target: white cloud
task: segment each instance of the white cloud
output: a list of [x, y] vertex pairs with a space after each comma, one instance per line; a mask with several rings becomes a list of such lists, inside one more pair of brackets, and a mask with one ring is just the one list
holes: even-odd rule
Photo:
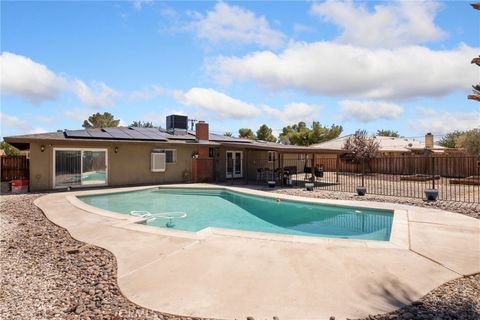
[[35, 128], [31, 126], [30, 122], [26, 121], [27, 120], [22, 120], [15, 116], [8, 115], [4, 113], [0, 112], [1, 135], [6, 136], [12, 132], [16, 134], [44, 133], [46, 130], [42, 128]]
[[89, 106], [94, 107], [111, 107], [115, 105], [115, 99], [120, 94], [102, 82], [92, 82], [90, 86], [86, 85], [83, 81], [77, 79], [71, 82], [71, 89], [79, 98], [83, 103]]
[[256, 44], [260, 46], [274, 48], [281, 46], [284, 42], [285, 37], [281, 32], [271, 29], [267, 19], [263, 16], [256, 16], [254, 12], [248, 10], [240, 7], [222, 2], [218, 2], [212, 11], [208, 11], [206, 15], [200, 15], [196, 13], [198, 21], [195, 21], [192, 26], [198, 38], [206, 40], [213, 43], [225, 42], [229, 42], [247, 44]]
[[35, 118], [37, 121], [42, 122], [46, 124], [51, 124], [55, 122], [55, 118], [53, 117], [40, 115], [36, 115]]
[[313, 3], [311, 9], [312, 13], [321, 17], [326, 21], [331, 22], [342, 28], [343, 32], [336, 41], [347, 44], [371, 47], [391, 47], [423, 43], [444, 38], [447, 34], [436, 25], [434, 19], [441, 5], [437, 2], [431, 1], [401, 1], [375, 5], [372, 13], [365, 4], [360, 4], [349, 1], [334, 1], [330, 0], [322, 3]]
[[167, 93], [169, 91], [168, 90], [159, 85], [151, 85], [143, 89], [134, 91], [130, 94], [129, 99], [133, 101], [139, 101], [150, 100], [156, 97]]
[[23, 131], [27, 131], [31, 129], [31, 128], [30, 124], [26, 121], [25, 120], [21, 120], [17, 117], [15, 116], [11, 116], [4, 113], [0, 112], [0, 122], [3, 128], [4, 127], [8, 127], [18, 129]]
[[80, 108], [72, 108], [74, 109], [65, 110], [63, 113], [63, 114], [66, 118], [80, 121], [82, 124], [84, 120], [88, 119], [88, 117], [92, 115], [92, 112], [86, 109]]
[[134, 0], [132, 1], [134, 9], [140, 11], [143, 7], [144, 4], [152, 4], [153, 2], [153, 0]]
[[475, 128], [480, 128], [480, 111], [462, 112], [452, 112], [445, 110], [426, 108], [420, 108], [419, 113], [422, 118], [410, 122], [410, 127], [420, 133], [431, 132], [438, 135], [443, 134], [457, 130], [467, 130]]
[[369, 122], [374, 121], [380, 119], [385, 119], [390, 120], [397, 119], [401, 116], [404, 111], [402, 107], [396, 104], [384, 102], [376, 101], [361, 101], [347, 100], [343, 100], [339, 102], [340, 108], [341, 106], [342, 118], [345, 120], [355, 120], [363, 122]]
[[312, 105], [304, 103], [298, 102], [294, 102], [288, 104], [284, 106], [283, 110], [279, 110], [268, 106], [262, 106], [262, 109], [266, 114], [275, 119], [281, 120], [284, 123], [288, 124], [297, 123], [301, 121], [305, 121], [307, 122], [311, 119], [319, 116], [320, 112], [323, 107], [319, 105]]
[[175, 98], [181, 103], [188, 106], [196, 107], [211, 113], [220, 118], [247, 118], [259, 116], [261, 113], [260, 109], [256, 106], [231, 97], [215, 90], [208, 88], [193, 88], [186, 92], [178, 91], [174, 93]]
[[295, 23], [293, 26], [293, 31], [298, 34], [299, 33], [308, 33], [313, 31], [313, 29], [312, 28], [305, 25], [299, 23]]
[[3, 52], [0, 57], [0, 62], [2, 74], [1, 80], [1, 89], [5, 94], [21, 96], [25, 98], [35, 105], [44, 100], [50, 100], [55, 99], [57, 95], [68, 87], [68, 82], [63, 78], [50, 71], [45, 65], [39, 64], [26, 57], [7, 52]]
[[112, 89], [102, 82], [92, 82], [90, 86], [78, 79], [70, 79], [62, 75], [59, 75], [50, 70], [44, 65], [36, 62], [27, 57], [7, 52], [3, 52], [0, 57], [0, 62], [2, 74], [0, 86], [3, 94], [19, 96], [24, 98], [34, 104], [37, 104], [43, 101], [56, 99], [59, 94], [63, 92], [73, 92], [84, 104], [94, 107], [104, 107], [113, 106], [119, 93]]
[[243, 57], [219, 57], [207, 62], [206, 69], [220, 83], [225, 85], [237, 80], [253, 80], [265, 87], [275, 90], [296, 88], [311, 94], [337, 96], [364, 97], [372, 99], [406, 99], [421, 96], [444, 96], [456, 90], [465, 90], [478, 80], [478, 72], [467, 63], [474, 56], [478, 54], [478, 48], [473, 48], [463, 44], [452, 50], [434, 50], [420, 46], [413, 46], [390, 49], [370, 49], [329, 42], [316, 42], [314, 43], [292, 43], [289, 47], [279, 54], [269, 51], [254, 52]]
[[33, 129], [32, 129], [25, 133], [30, 134], [34, 134], [45, 133], [49, 131], [43, 128], [35, 128]]

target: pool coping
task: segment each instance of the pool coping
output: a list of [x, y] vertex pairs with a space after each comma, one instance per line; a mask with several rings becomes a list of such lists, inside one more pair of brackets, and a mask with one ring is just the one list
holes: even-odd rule
[[[410, 250], [409, 221], [408, 210], [398, 208], [397, 204], [351, 201], [341, 200], [340, 204], [338, 200], [308, 198], [282, 194], [273, 194], [269, 192], [253, 189], [205, 184], [172, 184], [168, 185], [155, 185], [136, 187], [129, 187], [110, 189], [73, 191], [64, 197], [74, 206], [85, 211], [102, 216], [119, 220], [113, 227], [155, 234], [159, 235], [197, 240], [204, 240], [213, 236], [236, 237], [261, 240], [317, 244], [324, 244], [338, 246]], [[228, 190], [244, 194], [276, 199], [319, 204], [342, 207], [348, 207], [389, 210], [393, 212], [392, 228], [389, 241], [322, 237], [281, 234], [273, 233], [209, 227], [196, 232], [173, 229], [160, 228], [143, 224], [146, 218], [130, 216], [98, 208], [87, 204], [76, 196], [108, 194], [143, 190], [155, 188], [209, 189]]]

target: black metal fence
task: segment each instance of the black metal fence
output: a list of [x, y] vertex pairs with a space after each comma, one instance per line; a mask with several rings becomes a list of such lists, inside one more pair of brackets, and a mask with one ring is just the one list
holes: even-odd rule
[[286, 158], [272, 159], [249, 159], [244, 165], [244, 178], [246, 183], [258, 183], [265, 184], [269, 181], [275, 181], [277, 186], [305, 187], [305, 183], [313, 183], [315, 189], [355, 193], [358, 186], [365, 186], [369, 194], [403, 197], [425, 198], [425, 189], [434, 189], [438, 191], [438, 199], [442, 200], [475, 203], [480, 203], [480, 158], [469, 156], [403, 156], [399, 157], [386, 157], [376, 158], [364, 164], [350, 163], [345, 162], [336, 157], [315, 157], [315, 159], [290, 159]]

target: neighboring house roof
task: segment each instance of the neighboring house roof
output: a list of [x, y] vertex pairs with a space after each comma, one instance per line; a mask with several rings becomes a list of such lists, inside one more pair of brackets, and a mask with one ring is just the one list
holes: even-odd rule
[[94, 129], [72, 130], [66, 130], [58, 132], [31, 134], [5, 137], [4, 140], [14, 146], [22, 150], [28, 149], [31, 142], [40, 142], [49, 143], [71, 141], [106, 142], [119, 141], [133, 143], [149, 143], [153, 142], [173, 144], [199, 144], [213, 146], [248, 147], [246, 148], [265, 150], [273, 150], [281, 152], [294, 152], [299, 153], [317, 151], [330, 151], [335, 152], [335, 150], [327, 150], [318, 147], [315, 151], [308, 147], [290, 145], [286, 145], [258, 140], [251, 140], [242, 138], [238, 138], [209, 133], [209, 141], [196, 141], [195, 132], [189, 131], [182, 134], [173, 134], [166, 131], [153, 128], [119, 127], [116, 128]]
[[[379, 151], [384, 152], [409, 152], [413, 150], [421, 150], [425, 149], [425, 141], [412, 138], [401, 138], [393, 137], [377, 136], [373, 136], [374, 139], [379, 142]], [[311, 145], [312, 148], [328, 149], [337, 150], [342, 150], [345, 143], [353, 134], [351, 134], [317, 144]], [[435, 144], [432, 150], [441, 151], [445, 150], [446, 148]]]

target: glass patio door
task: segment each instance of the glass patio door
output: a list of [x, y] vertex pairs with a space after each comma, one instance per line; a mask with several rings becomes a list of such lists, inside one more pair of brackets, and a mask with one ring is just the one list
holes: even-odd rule
[[107, 149], [66, 149], [56, 148], [54, 151], [54, 187], [57, 188], [59, 187], [107, 185]]
[[226, 154], [226, 177], [229, 178], [238, 178], [243, 177], [243, 164], [242, 166], [243, 158], [243, 152], [241, 151], [227, 151]]

